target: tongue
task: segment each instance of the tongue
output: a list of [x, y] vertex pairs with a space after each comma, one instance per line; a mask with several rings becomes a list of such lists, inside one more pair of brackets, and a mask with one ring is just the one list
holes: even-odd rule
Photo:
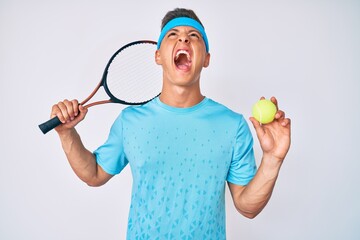
[[180, 55], [176, 61], [176, 63], [175, 61], [177, 67], [182, 70], [186, 70], [189, 69], [190, 65], [190, 62], [188, 60], [186, 55], [184, 54], [180, 54]]

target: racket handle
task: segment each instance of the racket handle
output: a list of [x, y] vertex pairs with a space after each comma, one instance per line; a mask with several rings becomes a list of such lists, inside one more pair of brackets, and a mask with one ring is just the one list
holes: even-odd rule
[[57, 116], [39, 125], [40, 130], [45, 134], [56, 127], [62, 124], [62, 123]]

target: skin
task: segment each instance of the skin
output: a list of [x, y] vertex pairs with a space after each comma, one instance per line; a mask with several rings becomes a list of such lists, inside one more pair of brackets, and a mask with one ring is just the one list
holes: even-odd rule
[[[251, 182], [246, 186], [241, 186], [230, 183], [228, 183], [235, 207], [243, 215], [249, 218], [255, 218], [262, 210], [265, 207], [271, 196], [282, 164], [289, 149], [291, 141], [291, 123], [290, 119], [285, 118], [285, 113], [279, 109], [275, 116], [275, 120], [268, 124], [262, 125], [252, 117], [250, 119], [255, 129], [263, 153], [261, 163], [255, 176]], [[276, 98], [272, 96], [271, 100], [278, 108], [278, 104]]]
[[[171, 106], [180, 108], [193, 106], [202, 101], [204, 97], [201, 93], [200, 88], [200, 77], [202, 69], [208, 67], [210, 62], [210, 54], [206, 52], [205, 45], [200, 33], [191, 27], [181, 26], [169, 31], [165, 36], [161, 44], [160, 49], [155, 52], [155, 62], [163, 68], [163, 86], [160, 100], [164, 103]], [[284, 111], [278, 110], [275, 119], [272, 123], [262, 125], [253, 118], [249, 118], [255, 130], [263, 153], [261, 163], [255, 176], [251, 182], [246, 186], [242, 186], [228, 183], [235, 207], [243, 215], [249, 218], [253, 218], [259, 214], [266, 205], [271, 196], [282, 164], [289, 149], [291, 140], [290, 133], [291, 121], [285, 115]], [[53, 106], [51, 114], [51, 117], [58, 116], [63, 124], [59, 126], [55, 129], [59, 136], [65, 153], [72, 168], [79, 178], [90, 186], [101, 186], [111, 179], [112, 175], [107, 174], [96, 162], [95, 156], [88, 150], [83, 145], [79, 135], [75, 129], [75, 126], [84, 119], [87, 113], [87, 109], [79, 105], [77, 100], [65, 100]], [[186, 50], [190, 55], [191, 63], [185, 68], [178, 68], [174, 62], [175, 57], [177, 50]], [[276, 98], [272, 96], [271, 100], [278, 108], [278, 104]]]
[[[205, 45], [200, 33], [191, 27], [176, 27], [168, 32], [165, 36], [158, 51], [156, 51], [155, 58], [156, 63], [162, 66], [163, 70], [163, 85], [162, 94], [159, 96], [161, 101], [171, 106], [178, 107], [190, 107], [200, 102], [205, 97], [201, 94], [200, 87], [200, 76], [202, 69], [208, 67], [210, 62], [210, 54], [206, 52]], [[174, 62], [175, 54], [180, 48], [189, 52], [191, 60], [191, 67], [186, 70], [181, 70], [177, 68]]]

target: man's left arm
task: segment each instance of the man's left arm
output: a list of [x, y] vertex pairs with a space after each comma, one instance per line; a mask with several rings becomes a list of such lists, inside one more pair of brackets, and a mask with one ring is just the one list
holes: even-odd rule
[[[242, 186], [230, 183], [228, 184], [236, 209], [243, 215], [249, 218], [255, 218], [262, 210], [265, 207], [271, 196], [283, 161], [289, 149], [291, 140], [291, 120], [285, 117], [285, 113], [279, 109], [275, 116], [275, 120], [271, 123], [262, 125], [252, 117], [250, 119], [254, 127], [263, 152], [263, 156], [260, 165], [256, 174], [247, 186]], [[278, 107], [276, 98], [272, 97], [271, 101]]]

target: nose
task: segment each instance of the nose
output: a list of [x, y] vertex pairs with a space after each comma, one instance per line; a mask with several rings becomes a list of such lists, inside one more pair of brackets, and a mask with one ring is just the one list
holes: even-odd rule
[[189, 39], [187, 35], [183, 34], [180, 36], [179, 37], [178, 41], [180, 42], [189, 43]]

